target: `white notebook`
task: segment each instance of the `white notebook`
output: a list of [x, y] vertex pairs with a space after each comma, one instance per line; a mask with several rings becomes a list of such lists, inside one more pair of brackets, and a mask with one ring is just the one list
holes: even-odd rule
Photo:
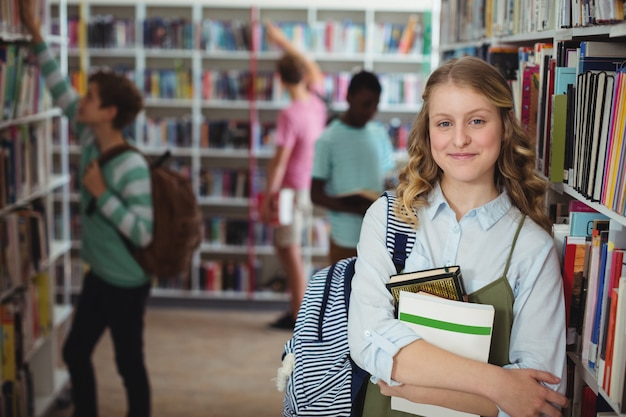
[[[440, 348], [471, 359], [484, 362], [488, 361], [495, 311], [493, 306], [452, 300], [421, 293], [412, 293], [401, 290], [398, 308], [398, 318], [416, 331], [423, 339]], [[415, 403], [402, 398], [392, 397], [391, 402], [391, 409], [428, 417], [468, 417], [477, 415], [432, 405]]]

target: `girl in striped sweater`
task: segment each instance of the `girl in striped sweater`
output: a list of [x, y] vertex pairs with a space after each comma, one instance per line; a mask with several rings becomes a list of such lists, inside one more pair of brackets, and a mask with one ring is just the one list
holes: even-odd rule
[[[149, 167], [143, 156], [133, 151], [122, 152], [101, 168], [96, 160], [100, 154], [126, 141], [122, 130], [131, 123], [142, 108], [142, 97], [133, 83], [124, 77], [110, 72], [96, 72], [90, 75], [86, 95], [80, 99], [67, 82], [42, 37], [39, 23], [33, 14], [32, 0], [25, 0], [21, 3], [22, 21], [31, 34], [33, 47], [55, 104], [62, 109], [81, 144], [82, 152], [79, 173], [81, 180], [80, 200], [82, 229], [81, 256], [89, 269], [84, 279], [71, 330], [63, 348], [63, 356], [70, 374], [74, 406], [73, 417], [97, 417], [96, 385], [91, 356], [96, 344], [106, 329], [110, 330], [115, 350], [115, 361], [126, 390], [130, 417], [148, 417], [150, 413], [150, 387], [144, 359], [143, 340], [145, 307], [150, 288], [150, 278], [137, 263], [125, 245], [121, 234], [139, 248], [148, 245], [152, 238], [153, 213]], [[85, 212], [92, 198], [96, 203], [96, 211], [89, 217]]]

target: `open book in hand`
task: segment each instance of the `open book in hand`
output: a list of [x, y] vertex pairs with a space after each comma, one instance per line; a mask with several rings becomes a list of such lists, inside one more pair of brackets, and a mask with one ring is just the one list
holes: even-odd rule
[[[405, 323], [410, 327], [426, 341], [444, 350], [478, 361], [488, 362], [495, 312], [494, 306], [451, 300], [423, 293], [416, 293], [401, 291], [399, 296], [398, 315], [399, 320]], [[391, 409], [426, 417], [472, 417], [476, 415], [439, 406], [415, 403], [399, 397], [391, 397]]]
[[386, 285], [387, 289], [391, 292], [394, 297], [396, 310], [398, 305], [400, 291], [406, 291], [416, 293], [420, 291], [448, 299], [460, 301], [467, 301], [467, 295], [463, 283], [461, 270], [459, 266], [444, 267], [392, 275]]

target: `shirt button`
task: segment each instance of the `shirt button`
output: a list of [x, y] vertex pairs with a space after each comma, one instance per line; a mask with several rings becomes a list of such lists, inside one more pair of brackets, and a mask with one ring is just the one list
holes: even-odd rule
[[459, 227], [460, 226], [456, 225], [453, 227], [453, 232], [456, 233], [460, 232], [459, 231]]
[[367, 329], [364, 333], [365, 337], [370, 338], [371, 336], [371, 332], [368, 330]]

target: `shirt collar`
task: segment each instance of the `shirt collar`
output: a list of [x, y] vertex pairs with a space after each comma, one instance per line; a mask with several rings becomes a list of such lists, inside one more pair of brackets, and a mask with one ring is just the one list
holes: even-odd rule
[[[501, 219], [512, 207], [512, 203], [506, 190], [502, 190], [498, 197], [482, 206], [469, 211], [464, 217], [476, 217], [483, 230], [487, 230]], [[451, 210], [438, 182], [428, 198], [429, 205], [425, 210], [428, 219], [432, 220], [443, 211], [446, 207]]]

